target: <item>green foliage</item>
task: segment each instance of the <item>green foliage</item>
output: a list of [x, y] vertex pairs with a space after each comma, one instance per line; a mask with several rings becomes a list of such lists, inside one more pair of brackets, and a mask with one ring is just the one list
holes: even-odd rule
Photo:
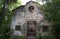
[[10, 2], [9, 6], [8, 4], [8, 9], [11, 10], [12, 10], [20, 6], [21, 5], [21, 1], [17, 0], [17, 2], [15, 3]]
[[13, 39], [26, 39], [26, 37], [18, 36], [14, 36]]
[[[4, 14], [3, 20], [0, 19], [0, 21], [2, 21], [1, 26], [0, 26], [0, 39], [9, 39], [10, 38], [10, 24], [11, 24], [12, 16], [13, 16], [13, 12], [11, 11], [21, 5], [21, 1], [20, 2], [12, 3], [12, 2], [9, 2], [9, 4], [7, 4], [8, 5], [7, 8], [5, 8], [5, 12], [2, 13], [6, 13]], [[3, 7], [2, 5], [3, 5], [4, 2], [4, 0], [0, 0], [0, 12], [2, 11]], [[0, 18], [2, 18], [1, 16], [3, 16], [3, 14], [0, 16]], [[13, 7], [13, 8], [12, 8]], [[1, 13], [0, 13], [1, 14]]]
[[54, 33], [52, 34], [54, 34], [56, 39], [60, 39], [60, 30], [59, 32], [60, 28], [60, 0], [52, 0], [52, 2], [51, 3], [47, 3], [47, 5], [43, 6], [43, 9], [42, 10], [47, 13], [45, 13], [46, 18], [48, 21], [52, 21], [53, 23], [52, 22], [52, 27], [54, 27]]
[[10, 26], [11, 20], [13, 13], [12, 13], [8, 11], [6, 11], [5, 17], [3, 21], [2, 22], [2, 26], [0, 28], [0, 35], [2, 38], [0, 39], [8, 39], [9, 38]]
[[[48, 36], [43, 37], [43, 39], [53, 39], [57, 38], [55, 39], [60, 39], [60, 0], [52, 0], [52, 2], [51, 3], [47, 3], [47, 5], [43, 5], [43, 7], [41, 8], [45, 13], [46, 18], [48, 21], [52, 21], [53, 22], [52, 25], [54, 27], [54, 31], [52, 36], [51, 34]], [[9, 2], [8, 7], [6, 9], [4, 17], [2, 21], [2, 25], [1, 23], [2, 26], [0, 26], [0, 39], [9, 39], [10, 37], [10, 26], [11, 20], [13, 15], [12, 10], [16, 8], [21, 5], [21, 0], [20, 2], [18, 1], [15, 3]], [[3, 7], [4, 0], [0, 0], [0, 13]], [[18, 38], [13, 38], [16, 39], [24, 39], [24, 37], [16, 37]], [[39, 39], [42, 39], [42, 37], [39, 37]], [[1, 18], [1, 17], [0, 16], [0, 18]], [[55, 38], [53, 38], [53, 37], [54, 37]]]

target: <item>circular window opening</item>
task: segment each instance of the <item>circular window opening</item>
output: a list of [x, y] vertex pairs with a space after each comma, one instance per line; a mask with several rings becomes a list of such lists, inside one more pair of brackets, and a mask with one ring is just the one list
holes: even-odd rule
[[29, 8], [28, 8], [31, 13], [35, 12], [34, 11], [34, 6], [29, 6]]

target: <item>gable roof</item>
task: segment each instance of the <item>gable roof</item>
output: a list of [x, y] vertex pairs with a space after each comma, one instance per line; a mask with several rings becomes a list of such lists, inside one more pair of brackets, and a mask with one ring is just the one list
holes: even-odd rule
[[23, 12], [24, 7], [29, 3], [32, 2], [37, 4], [40, 5], [39, 3], [32, 1], [30, 1], [26, 3], [26, 5], [22, 5], [18, 7], [17, 8], [12, 10], [13, 12], [18, 10], [19, 8], [21, 12], [22, 10]]
[[22, 10], [23, 12], [23, 9], [25, 6], [26, 5], [22, 5], [18, 7], [17, 8], [12, 10], [13, 12], [18, 10], [19, 8], [21, 12]]

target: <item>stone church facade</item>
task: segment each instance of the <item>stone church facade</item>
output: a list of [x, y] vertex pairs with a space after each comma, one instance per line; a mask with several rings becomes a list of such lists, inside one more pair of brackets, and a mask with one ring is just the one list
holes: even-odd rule
[[44, 11], [41, 11], [39, 7], [40, 5], [37, 3], [33, 1], [28, 1], [30, 2], [26, 3], [26, 5], [23, 5], [13, 10], [14, 15], [13, 16], [11, 25], [10, 29], [14, 31], [13, 32], [12, 35], [19, 36], [39, 36], [39, 34], [42, 36], [48, 35], [51, 29], [51, 23], [46, 20], [45, 21], [45, 16], [43, 12]]

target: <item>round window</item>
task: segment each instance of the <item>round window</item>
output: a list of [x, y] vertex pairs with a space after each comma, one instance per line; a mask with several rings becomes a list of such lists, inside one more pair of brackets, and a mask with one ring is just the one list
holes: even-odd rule
[[33, 13], [34, 11], [34, 6], [29, 6], [28, 8], [29, 12]]

